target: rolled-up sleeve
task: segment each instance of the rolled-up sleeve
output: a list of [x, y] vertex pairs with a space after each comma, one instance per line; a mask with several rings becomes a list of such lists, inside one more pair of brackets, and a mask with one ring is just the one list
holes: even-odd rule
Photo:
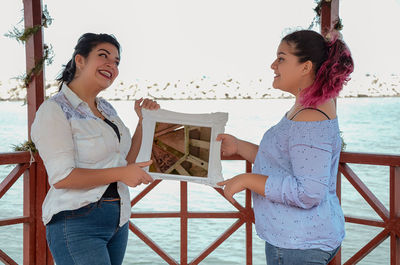
[[75, 167], [74, 152], [74, 145], [72, 136], [72, 132], [70, 124], [60, 106], [55, 102], [51, 100], [46, 100], [40, 107], [36, 114], [36, 116], [31, 128], [31, 137], [44, 163], [48, 176], [50, 185], [53, 185], [68, 176]]
[[327, 194], [331, 171], [332, 147], [332, 135], [329, 122], [294, 122], [289, 133], [289, 155], [292, 168], [292, 172], [284, 177], [272, 175], [268, 177], [265, 188], [266, 197], [271, 201], [307, 209], [311, 208], [319, 204]]

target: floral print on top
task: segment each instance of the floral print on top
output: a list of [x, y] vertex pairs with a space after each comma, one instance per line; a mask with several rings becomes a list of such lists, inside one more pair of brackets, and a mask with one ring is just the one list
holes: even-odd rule
[[[51, 98], [59, 104], [66, 116], [68, 120], [73, 119], [78, 119], [76, 120], [85, 119], [98, 119], [93, 113], [88, 107], [87, 103], [83, 101], [79, 101], [77, 107], [76, 105], [76, 109], [67, 98], [66, 93], [58, 93]], [[103, 112], [109, 117], [113, 116], [117, 116], [117, 113], [110, 103], [108, 103], [105, 99], [101, 98], [96, 98], [97, 108], [98, 106], [99, 111]]]

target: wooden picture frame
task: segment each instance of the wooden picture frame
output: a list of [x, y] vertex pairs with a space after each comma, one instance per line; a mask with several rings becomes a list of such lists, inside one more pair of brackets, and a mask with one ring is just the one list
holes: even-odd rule
[[154, 179], [163, 179], [180, 180], [204, 184], [217, 187], [216, 182], [223, 181], [220, 154], [221, 142], [215, 140], [218, 134], [223, 133], [228, 119], [228, 113], [191, 114], [174, 112], [161, 109], [154, 111], [143, 109], [143, 135], [141, 148], [137, 160], [139, 162], [153, 160], [153, 164], [145, 169]]

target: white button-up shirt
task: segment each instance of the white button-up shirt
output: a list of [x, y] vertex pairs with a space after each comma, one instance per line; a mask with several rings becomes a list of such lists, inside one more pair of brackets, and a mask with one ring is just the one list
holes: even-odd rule
[[[42, 217], [45, 225], [49, 222], [54, 214], [66, 210], [74, 210], [99, 200], [109, 185], [86, 189], [55, 189], [53, 185], [68, 176], [74, 168], [102, 169], [123, 166], [127, 165], [126, 157], [130, 149], [131, 143], [131, 138], [129, 130], [118, 116], [114, 108], [105, 100], [101, 98], [96, 98], [98, 110], [118, 127], [121, 138], [120, 143], [114, 130], [101, 119], [93, 114], [86, 102], [82, 101], [68, 86], [64, 84], [61, 91], [43, 103], [37, 112], [31, 128], [31, 137], [44, 163], [48, 176], [50, 187], [42, 206]], [[127, 185], [118, 181], [118, 192], [121, 199], [120, 226], [124, 225], [129, 219], [131, 211], [129, 191]]]

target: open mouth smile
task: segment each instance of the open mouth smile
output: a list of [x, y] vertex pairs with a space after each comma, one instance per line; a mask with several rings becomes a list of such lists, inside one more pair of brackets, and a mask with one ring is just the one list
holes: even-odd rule
[[112, 73], [110, 71], [104, 70], [99, 70], [98, 72], [103, 76], [108, 79], [111, 79], [112, 77]]

